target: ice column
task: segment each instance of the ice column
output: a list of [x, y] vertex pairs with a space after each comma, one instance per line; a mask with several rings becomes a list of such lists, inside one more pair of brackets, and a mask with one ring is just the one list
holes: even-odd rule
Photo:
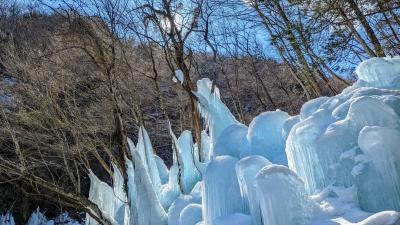
[[310, 218], [312, 213], [312, 205], [306, 194], [305, 188], [303, 183], [297, 175], [287, 167], [278, 165], [271, 165], [263, 168], [256, 176], [257, 194], [260, 202], [260, 206], [262, 214], [263, 225], [306, 225]]
[[230, 156], [218, 156], [209, 163], [205, 172], [203, 192], [203, 217], [206, 225], [214, 225], [213, 220], [221, 216], [226, 216], [236, 212], [244, 212], [244, 205], [240, 194], [240, 190], [235, 170], [235, 165], [238, 160]]
[[256, 191], [256, 176], [259, 171], [266, 166], [271, 165], [271, 164], [268, 160], [261, 156], [250, 156], [242, 159], [236, 164], [236, 171], [239, 183], [241, 194], [243, 201], [247, 207], [246, 213], [250, 213], [252, 222], [253, 225], [260, 225], [262, 224], [260, 207], [259, 202]]

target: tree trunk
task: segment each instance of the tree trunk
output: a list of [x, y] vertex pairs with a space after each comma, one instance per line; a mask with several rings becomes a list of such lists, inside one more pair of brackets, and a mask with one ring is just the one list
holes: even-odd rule
[[348, 0], [348, 2], [350, 5], [350, 6], [355, 13], [358, 19], [361, 23], [365, 30], [367, 35], [374, 46], [376, 56], [383, 57], [385, 56], [384, 50], [381, 45], [375, 33], [372, 28], [355, 1], [353, 0]]
[[371, 49], [358, 32], [351, 21], [349, 19], [344, 11], [339, 5], [338, 10], [340, 14], [343, 18], [346, 25], [350, 30], [354, 36], [355, 38], [359, 43], [367, 54], [371, 57], [375, 57], [377, 56], [373, 50]]

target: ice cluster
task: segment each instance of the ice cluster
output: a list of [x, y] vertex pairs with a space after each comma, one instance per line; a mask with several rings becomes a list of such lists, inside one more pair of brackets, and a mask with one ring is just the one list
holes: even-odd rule
[[[128, 145], [133, 159], [125, 159], [128, 177], [126, 194], [122, 175], [117, 165], [113, 165], [113, 181], [111, 186], [101, 181], [92, 171], [89, 176], [91, 183], [89, 199], [99, 207], [103, 214], [112, 224], [126, 225], [336, 225], [352, 224], [357, 225], [400, 225], [400, 57], [371, 58], [360, 64], [356, 70], [359, 80], [336, 96], [317, 98], [304, 104], [299, 115], [291, 116], [279, 110], [261, 113], [247, 126], [238, 122], [220, 98], [219, 89], [207, 78], [199, 80], [195, 94], [199, 101], [199, 110], [207, 126], [202, 133], [201, 151], [189, 131], [184, 131], [178, 139], [170, 128], [173, 151], [173, 165], [168, 169], [162, 160], [155, 155], [148, 135], [144, 127], [140, 127], [137, 145], [128, 138]], [[10, 213], [0, 216], [0, 225], [15, 225]], [[29, 225], [51, 224], [40, 221], [45, 217], [37, 212]], [[96, 221], [88, 215], [86, 225], [98, 225]], [[200, 161], [199, 151], [203, 153], [204, 160]]]
[[[81, 225], [79, 222], [71, 218], [68, 213], [64, 213], [53, 219], [47, 219], [45, 215], [41, 212], [39, 208], [37, 208], [31, 215], [26, 223], [26, 225], [56, 225], [60, 224], [65, 225]], [[0, 214], [0, 225], [13, 225], [17, 224], [14, 219], [12, 214], [11, 211], [10, 211], [5, 214]]]
[[[195, 94], [199, 101], [199, 109], [207, 126], [202, 133], [202, 150], [205, 160], [200, 162], [198, 147], [189, 131], [184, 131], [178, 139], [170, 128], [173, 147], [173, 166], [168, 169], [159, 157], [154, 155], [150, 140], [144, 128], [140, 127], [138, 145], [128, 140], [134, 161], [126, 159], [128, 168], [128, 194], [123, 193], [121, 175], [115, 165], [113, 188], [102, 182], [92, 173], [91, 178], [90, 199], [95, 202], [108, 218], [117, 224], [154, 225], [319, 225], [345, 224], [368, 225], [400, 225], [400, 143], [400, 57], [389, 58], [374, 58], [361, 63], [356, 70], [359, 80], [336, 96], [317, 98], [304, 104], [299, 115], [291, 116], [281, 110], [261, 113], [247, 126], [238, 122], [220, 98], [219, 90], [208, 78], [197, 81], [198, 90]], [[89, 216], [86, 224], [96, 224]], [[130, 209], [126, 203], [130, 201]]]

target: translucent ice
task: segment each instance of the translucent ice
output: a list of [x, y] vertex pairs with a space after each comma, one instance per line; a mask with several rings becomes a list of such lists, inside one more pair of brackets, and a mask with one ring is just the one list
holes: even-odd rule
[[[110, 219], [108, 220], [113, 220], [114, 216], [114, 202], [115, 200], [113, 188], [104, 182], [102, 182], [91, 170], [89, 174], [90, 181], [89, 200], [96, 204], [102, 212], [106, 218]], [[86, 217], [86, 224], [89, 225], [98, 225], [97, 221], [96, 221], [87, 214]]]
[[181, 193], [181, 191], [179, 185], [179, 180], [178, 175], [179, 171], [177, 163], [175, 162], [171, 167], [169, 173], [169, 178], [168, 183], [164, 184], [161, 188], [160, 199], [160, 201], [164, 209], [168, 209], [172, 203], [176, 200]]
[[135, 201], [131, 203], [136, 211], [134, 216], [137, 216], [137, 223], [134, 224], [143, 225], [151, 224], [154, 225], [167, 225], [167, 216], [165, 211], [163, 208], [151, 182], [151, 179], [139, 154], [137, 151], [134, 151], [133, 157], [134, 179], [134, 186], [133, 191], [134, 197], [131, 198]]
[[264, 225], [306, 225], [313, 213], [313, 207], [306, 194], [304, 184], [296, 174], [287, 167], [278, 165], [271, 165], [263, 168], [256, 176], [257, 194], [259, 201]]
[[187, 206], [193, 203], [200, 203], [195, 201], [197, 200], [195, 199], [190, 195], [182, 195], [178, 197], [171, 206], [168, 211], [168, 225], [180, 225], [180, 218], [182, 210], [184, 210], [186, 206]]
[[251, 225], [251, 219], [248, 215], [240, 213], [236, 213], [229, 215], [216, 218], [213, 223], [215, 225]]
[[172, 80], [173, 80], [174, 84], [175, 83], [179, 81], [181, 83], [183, 83], [184, 79], [184, 75], [182, 71], [180, 70], [176, 70], [175, 73], [175, 75]]
[[168, 174], [169, 172], [167, 167], [164, 162], [159, 156], [155, 155], [154, 155], [157, 166], [159, 173], [162, 185], [168, 182], [168, 178], [169, 174]]
[[291, 129], [292, 129], [294, 125], [300, 121], [300, 116], [298, 115], [296, 116], [289, 117], [288, 120], [287, 118], [283, 124], [282, 131], [282, 138], [286, 141]]
[[124, 185], [124, 180], [122, 175], [118, 168], [113, 164], [114, 177], [113, 184], [114, 197], [114, 201], [113, 206], [114, 204], [113, 216], [115, 221], [120, 225], [129, 224], [129, 209], [127, 204], [127, 196], [125, 192]]
[[241, 124], [233, 124], [225, 129], [221, 134], [217, 140], [215, 147], [214, 146], [213, 156], [229, 155], [238, 158], [240, 158], [242, 151], [249, 151], [250, 146], [248, 141], [246, 137], [248, 129], [245, 125]]
[[194, 186], [200, 179], [200, 174], [195, 165], [194, 159], [197, 155], [194, 150], [193, 139], [190, 131], [185, 130], [178, 139], [178, 146], [179, 144], [178, 152], [182, 161], [180, 165], [181, 180], [184, 194], [188, 194]]
[[189, 204], [181, 211], [179, 221], [179, 225], [195, 225], [199, 222], [202, 221], [202, 206], [199, 204]]
[[245, 212], [250, 214], [253, 225], [262, 225], [261, 213], [258, 199], [256, 191], [256, 176], [259, 171], [266, 166], [271, 165], [271, 164], [268, 160], [261, 156], [252, 156], [246, 157], [240, 160], [236, 165], [236, 171], [239, 183], [241, 194], [243, 201], [247, 207], [246, 208]]
[[144, 167], [148, 173], [151, 179], [151, 182], [157, 194], [159, 194], [159, 193], [161, 186], [161, 181], [156, 161], [154, 155], [154, 151], [149, 137], [147, 132], [142, 125], [139, 129], [138, 142], [136, 146], [136, 150], [141, 158], [143, 163]]
[[362, 129], [358, 138], [358, 143], [362, 151], [367, 155], [371, 162], [367, 168], [359, 175], [364, 179], [358, 179], [360, 203], [361, 207], [369, 211], [394, 210], [400, 210], [400, 153], [399, 149], [400, 143], [400, 131], [393, 128], [374, 126], [367, 126]]
[[259, 155], [263, 156], [269, 160], [274, 163], [281, 162], [284, 157], [283, 163], [286, 164], [285, 149], [285, 141], [282, 136], [282, 131], [283, 125], [285, 121], [290, 116], [286, 113], [278, 110], [271, 112], [266, 112], [262, 113], [253, 119], [249, 126], [249, 130], [247, 136], [250, 143], [252, 155]]
[[54, 221], [52, 220], [47, 220], [47, 218], [39, 211], [39, 207], [35, 212], [32, 213], [27, 223], [27, 225], [54, 225]]
[[[392, 127], [397, 126], [399, 119], [394, 110], [379, 99], [380, 98], [365, 96], [359, 96], [360, 91], [354, 91], [349, 94], [337, 96], [327, 101], [318, 109], [308, 117], [296, 124], [292, 129], [286, 143], [286, 151], [289, 163], [289, 167], [297, 172], [305, 181], [307, 190], [312, 193], [318, 189], [321, 189], [334, 182], [338, 182], [342, 185], [351, 185], [351, 172], [348, 166], [339, 165], [340, 157], [343, 153], [357, 146], [357, 142], [358, 134], [364, 126], [372, 126], [376, 125]], [[364, 88], [362, 91], [364, 95], [368, 92]], [[336, 175], [342, 176], [338, 180]], [[336, 109], [340, 109], [340, 114]]]
[[2, 213], [0, 216], [0, 225], [15, 225], [15, 222], [13, 216], [11, 212], [7, 212], [7, 213], [3, 215]]
[[199, 101], [200, 111], [202, 115], [206, 120], [209, 127], [209, 132], [211, 141], [210, 144], [212, 148], [215, 145], [218, 137], [228, 126], [238, 123], [237, 121], [228, 108], [220, 99], [219, 89], [215, 86], [213, 92], [211, 92], [212, 88], [212, 82], [208, 78], [204, 78], [197, 81], [197, 93], [195, 93]]
[[359, 65], [356, 70], [359, 80], [366, 82], [369, 86], [382, 88], [393, 87], [399, 87], [400, 82], [399, 78], [400, 70], [400, 57], [398, 56], [391, 58], [392, 57], [378, 58], [372, 58], [361, 63]]
[[377, 213], [360, 222], [354, 225], [396, 225], [400, 223], [400, 214], [399, 212], [391, 211], [384, 211]]
[[235, 169], [235, 164], [239, 161], [235, 158], [230, 156], [218, 156], [210, 161], [207, 167], [203, 180], [204, 184], [203, 191], [203, 217], [206, 225], [214, 225], [213, 221], [218, 217], [230, 215], [230, 214], [244, 211], [244, 205], [241, 196]]

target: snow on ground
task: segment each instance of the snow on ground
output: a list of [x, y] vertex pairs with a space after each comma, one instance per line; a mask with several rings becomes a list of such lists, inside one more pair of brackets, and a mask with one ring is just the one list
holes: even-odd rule
[[[193, 143], [190, 132], [186, 131], [178, 138], [170, 131], [174, 152], [173, 166], [168, 170], [162, 161], [153, 154], [150, 140], [144, 128], [140, 128], [140, 138], [136, 147], [132, 141], [128, 140], [134, 160], [127, 160], [128, 172], [128, 195], [122, 192], [122, 183], [117, 175], [114, 181], [114, 187], [110, 187], [91, 174], [90, 200], [98, 204], [108, 218], [119, 225], [315, 225], [400, 225], [400, 57], [370, 59], [360, 64], [355, 71], [360, 79], [337, 96], [317, 98], [304, 104], [299, 115], [291, 116], [279, 110], [260, 114], [247, 126], [238, 122], [222, 101], [217, 87], [211, 92], [212, 82], [208, 79], [198, 80], [198, 91], [194, 94], [198, 97], [200, 112], [207, 124], [207, 131], [202, 132], [202, 148], [206, 161], [198, 162], [197, 143]], [[13, 225], [11, 213], [0, 216], [0, 225]], [[131, 200], [131, 208], [121, 202], [121, 198]], [[86, 225], [97, 225], [93, 219], [87, 219]], [[103, 205], [104, 201], [113, 204]]]

